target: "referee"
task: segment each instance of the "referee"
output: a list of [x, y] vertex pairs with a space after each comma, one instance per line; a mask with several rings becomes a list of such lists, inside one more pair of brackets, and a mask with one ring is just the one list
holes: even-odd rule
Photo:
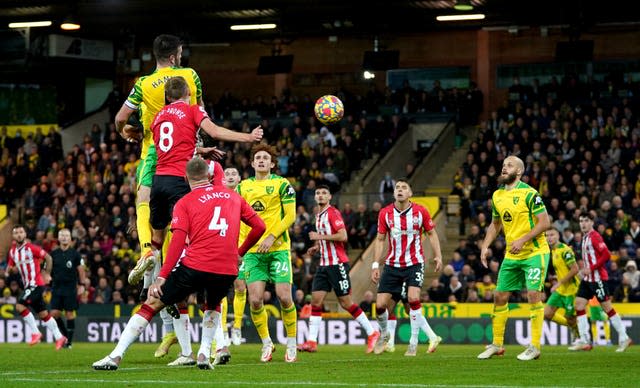
[[[63, 228], [58, 233], [59, 247], [51, 252], [53, 262], [51, 275], [52, 279], [52, 283], [51, 314], [55, 319], [61, 331], [68, 339], [66, 346], [68, 348], [72, 348], [72, 340], [75, 328], [75, 317], [78, 306], [77, 295], [77, 284], [85, 279], [85, 269], [83, 260], [80, 255], [75, 249], [71, 247], [71, 234], [69, 229]], [[65, 310], [66, 326], [61, 317], [61, 310]]]

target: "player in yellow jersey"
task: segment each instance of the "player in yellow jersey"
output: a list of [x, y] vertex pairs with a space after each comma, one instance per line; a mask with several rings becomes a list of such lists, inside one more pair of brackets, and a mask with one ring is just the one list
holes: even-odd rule
[[478, 359], [488, 359], [495, 355], [504, 355], [504, 333], [508, 316], [508, 302], [511, 292], [518, 292], [526, 287], [530, 306], [531, 334], [531, 343], [517, 358], [524, 361], [536, 359], [540, 356], [540, 341], [544, 316], [544, 307], [542, 301], [542, 295], [550, 254], [549, 247], [544, 233], [550, 226], [550, 220], [541, 197], [536, 190], [520, 180], [524, 170], [524, 163], [518, 157], [510, 156], [504, 160], [501, 174], [498, 180], [501, 185], [492, 195], [492, 223], [488, 226], [481, 250], [481, 262], [486, 268], [491, 244], [503, 228], [506, 242], [505, 256], [499, 270], [496, 290], [494, 294], [494, 310], [492, 322], [493, 334], [493, 343], [478, 355]]
[[[265, 310], [263, 297], [267, 281], [275, 284], [276, 294], [281, 306], [282, 319], [287, 333], [287, 348], [285, 355], [285, 362], [295, 362], [297, 358], [296, 336], [297, 332], [297, 314], [291, 291], [292, 276], [290, 250], [290, 240], [288, 230], [295, 220], [295, 191], [287, 179], [270, 173], [274, 167], [277, 154], [274, 148], [266, 144], [256, 144], [251, 151], [251, 164], [255, 171], [255, 176], [244, 180], [235, 189], [252, 207], [267, 225], [267, 229], [258, 243], [253, 246], [244, 257], [245, 274], [249, 295], [251, 317], [263, 343], [261, 361], [270, 362], [275, 348], [269, 334], [267, 314]], [[249, 231], [248, 227], [242, 225], [240, 239], [242, 242]]]
[[[182, 42], [177, 36], [163, 34], [156, 37], [153, 43], [153, 52], [156, 59], [156, 69], [150, 74], [139, 78], [136, 82], [128, 97], [116, 115], [115, 122], [118, 132], [126, 139], [130, 141], [138, 140], [132, 137], [132, 128], [126, 123], [134, 112], [138, 111], [143, 131], [141, 159], [136, 172], [137, 188], [136, 199], [137, 229], [141, 250], [141, 256], [136, 266], [129, 275], [129, 284], [137, 284], [144, 276], [143, 299], [146, 299], [146, 290], [151, 284], [153, 280], [152, 268], [156, 266], [159, 272], [160, 262], [156, 259], [152, 244], [152, 231], [150, 223], [150, 194], [157, 158], [152, 133], [150, 128], [154, 117], [165, 105], [165, 81], [175, 76], [181, 76], [188, 82], [191, 98], [189, 103], [202, 105], [202, 86], [198, 75], [192, 68], [181, 68]], [[160, 314], [163, 320], [165, 335], [155, 354], [157, 358], [167, 354], [170, 346], [178, 341], [173, 331], [173, 321], [164, 308]], [[163, 246], [161, 241], [155, 243], [155, 248], [159, 249]]]
[[[580, 281], [578, 276], [579, 268], [572, 248], [561, 242], [559, 238], [559, 232], [555, 229], [551, 229], [546, 232], [547, 241], [551, 249], [551, 261], [556, 274], [557, 282], [551, 289], [551, 294], [545, 306], [544, 313], [546, 319], [570, 328], [574, 340], [579, 338], [575, 310], [575, 299], [578, 287]], [[559, 307], [564, 309], [564, 316], [558, 312]]]

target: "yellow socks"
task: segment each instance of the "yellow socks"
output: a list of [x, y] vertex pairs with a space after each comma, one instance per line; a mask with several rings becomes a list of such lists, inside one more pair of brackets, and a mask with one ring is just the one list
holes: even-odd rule
[[221, 302], [222, 307], [221, 308], [221, 326], [224, 332], [225, 331], [227, 330], [227, 322], [228, 302], [227, 297], [224, 297]]
[[251, 315], [252, 320], [260, 338], [263, 339], [269, 338], [268, 317], [263, 305], [259, 309], [255, 310], [252, 308], [250, 309]]
[[567, 322], [566, 318], [557, 311], [554, 314], [554, 315], [551, 320], [554, 322], [558, 323], [559, 325], [568, 326], [568, 322]]
[[296, 308], [294, 302], [288, 307], [281, 306], [282, 320], [286, 330], [288, 338], [296, 338], [297, 332], [297, 313]]
[[136, 221], [138, 237], [140, 244], [141, 252], [141, 256], [147, 253], [151, 249], [152, 233], [152, 229], [150, 223], [150, 208], [148, 202], [144, 202], [136, 204], [136, 213], [137, 217]]
[[239, 330], [242, 326], [242, 321], [243, 315], [245, 308], [247, 292], [246, 289], [242, 291], [235, 291], [234, 296], [233, 302], [234, 314], [234, 320], [233, 327]]
[[505, 329], [509, 311], [508, 304], [502, 306], [498, 306], [494, 305], [494, 311], [492, 319], [493, 339], [493, 344], [497, 346], [503, 346], [504, 342], [504, 337]]
[[531, 335], [531, 344], [540, 349], [540, 344], [543, 325], [544, 317], [544, 306], [542, 302], [538, 302], [530, 305]]

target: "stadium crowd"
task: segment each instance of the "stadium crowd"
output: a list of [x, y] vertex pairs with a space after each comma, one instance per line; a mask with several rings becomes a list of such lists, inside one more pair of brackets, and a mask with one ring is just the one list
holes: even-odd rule
[[[637, 117], [640, 88], [629, 76], [625, 80], [606, 77], [601, 83], [591, 79], [582, 83], [578, 77], [569, 75], [560, 81], [554, 76], [548, 84], [541, 85], [537, 80], [526, 86], [516, 77], [502, 106], [491, 113], [489, 119], [480, 123], [477, 138], [472, 141], [466, 159], [454, 177], [452, 193], [461, 197], [461, 217], [459, 245], [439, 279], [433, 281], [424, 298], [435, 302], [458, 301], [465, 302], [492, 301], [499, 267], [505, 248], [504, 237], [498, 238], [492, 246], [492, 255], [488, 269], [480, 265], [480, 247], [487, 227], [491, 221], [491, 199], [506, 155], [516, 155], [526, 163], [522, 179], [540, 193], [552, 220], [552, 227], [558, 230], [562, 241], [573, 249], [577, 257], [581, 257], [581, 234], [578, 222], [580, 215], [589, 212], [594, 213], [596, 228], [613, 254], [608, 266], [608, 286], [616, 302], [640, 302], [640, 276], [636, 261], [640, 255], [640, 131]], [[548, 282], [547, 294], [554, 280], [552, 274]], [[524, 301], [521, 295], [513, 297], [514, 301]]]
[[[18, 214], [18, 221], [25, 225], [28, 238], [49, 252], [57, 246], [57, 230], [70, 228], [76, 248], [85, 260], [88, 276], [78, 290], [79, 303], [139, 303], [139, 289], [128, 286], [127, 275], [141, 253], [136, 230], [135, 197], [135, 173], [139, 160], [139, 145], [126, 142], [117, 132], [113, 122], [104, 127], [95, 123], [80, 142], [64, 155], [60, 135], [55, 129], [44, 135], [40, 129], [24, 138], [20, 130], [12, 137], [7, 135], [7, 128], [0, 129], [0, 143], [2, 150], [0, 161], [0, 201]], [[363, 97], [343, 91], [336, 93], [345, 103], [346, 113], [342, 125], [323, 126], [313, 118], [313, 102], [308, 95], [299, 99], [286, 91], [280, 98], [274, 96], [268, 104], [258, 95], [252, 104], [247, 98], [237, 99], [227, 90], [218, 101], [206, 103], [208, 114], [226, 127], [248, 132], [256, 119], [264, 129], [265, 136], [279, 152], [275, 173], [289, 178], [296, 190], [298, 207], [296, 221], [291, 230], [296, 300], [300, 306], [307, 301], [317, 262], [305, 254], [311, 244], [307, 233], [314, 227], [315, 187], [324, 183], [336, 192], [363, 161], [375, 153], [384, 154], [407, 128], [410, 120], [404, 113], [465, 110], [463, 97], [457, 89], [445, 93], [437, 82], [429, 93], [414, 90], [406, 84], [401, 90], [380, 92], [373, 88]], [[365, 248], [373, 238], [380, 202], [368, 209], [365, 204], [345, 203], [342, 210], [349, 232], [350, 245], [357, 249]], [[249, 145], [219, 143], [218, 147], [227, 153], [222, 167], [236, 167], [244, 179], [255, 174], [249, 162]], [[0, 302], [13, 303], [23, 288], [18, 274], [5, 274], [6, 257], [0, 261]], [[112, 118], [122, 101], [106, 101]], [[274, 293], [270, 291], [268, 301], [275, 303]], [[382, 108], [390, 108], [390, 114], [383, 113]]]
[[[640, 129], [635, 111], [640, 88], [630, 80], [581, 83], [576, 76], [558, 81], [554, 76], [548, 84], [521, 85], [517, 79], [509, 90], [509, 99], [486, 120], [479, 123], [478, 137], [472, 142], [466, 159], [453, 179], [453, 193], [461, 197], [460, 245], [438, 279], [434, 279], [421, 296], [424, 302], [491, 302], [504, 246], [502, 238], [492, 244], [493, 256], [487, 269], [480, 264], [479, 247], [491, 218], [490, 200], [505, 156], [515, 154], [526, 162], [526, 172], [522, 179], [540, 192], [561, 238], [579, 254], [581, 236], [577, 223], [579, 215], [588, 210], [597, 212], [597, 227], [615, 256], [610, 265], [610, 287], [617, 302], [640, 301], [640, 274], [634, 261], [640, 254]], [[64, 227], [71, 229], [76, 249], [84, 256], [88, 276], [78, 290], [79, 303], [139, 303], [139, 289], [129, 286], [126, 279], [140, 252], [135, 225], [135, 173], [140, 147], [122, 140], [112, 122], [105, 127], [95, 123], [78, 146], [63, 155], [60, 135], [55, 131], [10, 137], [0, 128], [0, 202], [16, 209], [30, 239], [50, 252], [56, 245], [56, 231]], [[294, 291], [298, 311], [309, 299], [311, 284], [318, 262], [306, 254], [315, 213], [314, 188], [323, 183], [336, 192], [372, 153], [385, 154], [408, 127], [407, 113], [436, 112], [456, 112], [461, 125], [475, 124], [482, 107], [482, 93], [473, 85], [467, 90], [443, 89], [437, 80], [431, 90], [415, 90], [406, 83], [402, 89], [379, 91], [373, 88], [362, 97], [343, 91], [336, 93], [344, 102], [346, 113], [341, 125], [326, 127], [313, 120], [313, 100], [307, 95], [299, 99], [287, 91], [267, 102], [261, 97], [236, 99], [228, 90], [215, 102], [205, 103], [209, 115], [226, 127], [248, 132], [257, 119], [264, 129], [265, 137], [280, 153], [275, 173], [289, 178], [297, 192], [297, 216], [291, 231]], [[349, 246], [354, 249], [365, 249], [376, 234], [377, 213], [383, 203], [377, 202], [370, 209], [364, 204], [344, 203], [341, 209], [349, 235]], [[222, 167], [236, 167], [244, 178], [254, 175], [249, 159], [249, 144], [218, 144], [227, 154]], [[21, 292], [20, 278], [13, 273], [0, 276], [1, 300], [10, 304]], [[277, 303], [274, 292], [267, 291], [265, 302]], [[0, 270], [6, 265], [6, 258], [2, 258]], [[390, 106], [392, 114], [383, 113]]]

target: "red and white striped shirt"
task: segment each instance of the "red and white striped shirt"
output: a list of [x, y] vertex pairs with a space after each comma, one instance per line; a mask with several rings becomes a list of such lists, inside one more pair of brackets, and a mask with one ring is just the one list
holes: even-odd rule
[[608, 274], [605, 265], [610, 258], [610, 253], [601, 235], [596, 230], [592, 230], [585, 234], [582, 240], [582, 251], [583, 267], [589, 270], [589, 275], [583, 277], [583, 281], [591, 282], [604, 281], [608, 280]]
[[19, 247], [18, 247], [14, 241], [9, 251], [8, 266], [14, 266], [17, 268], [22, 279], [23, 285], [25, 289], [30, 287], [41, 286], [45, 284], [41, 276], [41, 262], [47, 254], [45, 250], [39, 246], [28, 242]]
[[413, 203], [405, 210], [399, 211], [393, 203], [380, 210], [378, 218], [378, 234], [388, 234], [389, 249], [385, 264], [391, 266], [401, 268], [423, 263], [425, 262], [421, 234], [430, 231], [436, 227], [427, 209], [420, 205]]
[[[330, 205], [323, 211], [316, 215], [316, 231], [321, 235], [331, 235], [335, 234], [340, 230], [345, 228], [343, 219], [338, 209]], [[320, 252], [320, 266], [338, 265], [349, 261], [345, 248], [345, 243], [337, 241], [319, 240]]]

